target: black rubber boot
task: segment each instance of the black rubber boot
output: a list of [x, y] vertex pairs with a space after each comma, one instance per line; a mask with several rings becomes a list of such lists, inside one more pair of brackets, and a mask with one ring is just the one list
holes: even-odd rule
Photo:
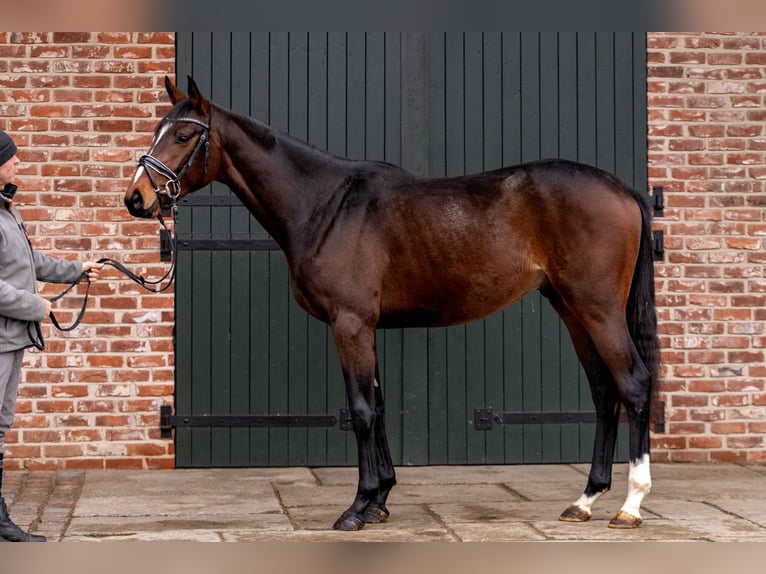
[[4, 541], [11, 542], [46, 542], [46, 537], [25, 532], [20, 528], [10, 519], [5, 501], [1, 496], [0, 499], [0, 542]]

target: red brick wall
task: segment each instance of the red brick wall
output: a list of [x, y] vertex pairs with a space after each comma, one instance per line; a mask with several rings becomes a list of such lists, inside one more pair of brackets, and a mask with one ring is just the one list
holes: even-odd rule
[[[757, 34], [648, 33], [649, 184], [665, 187], [666, 216], [654, 224], [665, 231], [666, 258], [657, 265], [658, 302], [663, 353], [663, 386], [667, 409], [667, 433], [653, 436], [654, 459], [680, 461], [766, 461], [766, 403], [764, 353], [766, 307], [764, 185], [766, 178], [766, 36]], [[162, 77], [174, 70], [174, 36], [170, 33], [0, 33], [0, 127], [12, 133], [21, 148], [20, 199], [36, 247], [67, 257], [112, 257], [147, 275], [158, 276], [166, 269], [158, 260], [157, 223], [133, 220], [122, 207], [122, 196], [135, 164], [136, 154], [146, 151], [154, 124], [167, 108]], [[173, 364], [172, 344], [173, 294], [146, 294], [111, 270], [95, 287], [83, 327], [66, 336], [45, 328], [49, 351], [28, 353], [15, 430], [7, 437], [7, 468], [152, 468], [173, 466], [172, 443], [158, 437], [158, 408], [172, 402]], [[73, 317], [65, 309], [56, 314], [66, 321]], [[80, 299], [71, 296], [64, 307], [76, 306]], [[45, 286], [48, 296], [61, 289]]]
[[[0, 33], [0, 127], [14, 136], [19, 148], [18, 202], [36, 248], [66, 258], [110, 257], [149, 277], [159, 277], [167, 265], [158, 261], [158, 223], [134, 220], [121, 203], [138, 153], [147, 151], [156, 121], [167, 111], [167, 98], [163, 86], [164, 74], [174, 74], [175, 47], [173, 33]], [[152, 468], [173, 466], [172, 443], [159, 437], [159, 405], [173, 402], [173, 293], [147, 294], [111, 268], [94, 287], [83, 325], [68, 335], [45, 328], [47, 351], [27, 353], [15, 426], [6, 439], [6, 468]], [[71, 295], [54, 307], [61, 323], [69, 324], [82, 297]], [[43, 286], [47, 297], [62, 290], [61, 286]]]
[[659, 315], [664, 365], [663, 386], [667, 403], [668, 433], [654, 437], [654, 459], [681, 461], [766, 461], [766, 402], [764, 357], [766, 306], [766, 221], [764, 217], [766, 169], [766, 33], [648, 33], [649, 185], [661, 185], [665, 188], [666, 216], [655, 224], [665, 231], [666, 260], [657, 266]]

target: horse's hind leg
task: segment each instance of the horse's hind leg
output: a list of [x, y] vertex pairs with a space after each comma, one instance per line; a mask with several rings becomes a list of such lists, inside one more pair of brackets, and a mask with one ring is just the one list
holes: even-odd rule
[[568, 328], [574, 347], [587, 375], [596, 412], [597, 418], [591, 467], [586, 487], [582, 495], [561, 514], [560, 520], [570, 522], [584, 522], [590, 519], [592, 514], [591, 507], [600, 496], [611, 488], [613, 458], [615, 450], [620, 409], [619, 396], [616, 383], [605, 363], [601, 358], [590, 336], [579, 321], [564, 304], [556, 293], [548, 292], [546, 295]]
[[651, 388], [650, 376], [634, 349], [635, 357], [638, 362], [634, 363], [629, 392], [638, 395], [636, 399], [622, 399], [626, 401], [629, 426], [629, 460], [628, 493], [621, 509], [608, 525], [612, 528], [635, 528], [641, 524], [640, 506], [651, 488], [650, 457], [650, 436], [649, 432]]
[[609, 526], [615, 528], [636, 528], [642, 521], [640, 510], [641, 503], [651, 487], [649, 452], [649, 416], [652, 376], [640, 357], [630, 335], [622, 313], [601, 314], [598, 321], [583, 322], [599, 355], [607, 366], [614, 379], [619, 397], [627, 412], [629, 424], [629, 476], [628, 495], [620, 511], [610, 522]]
[[590, 373], [589, 378], [592, 396], [596, 411], [596, 427], [591, 466], [586, 487], [580, 498], [567, 508], [560, 516], [560, 520], [576, 522], [582, 522], [590, 519], [592, 506], [600, 496], [611, 489], [613, 463], [619, 419], [620, 405], [615, 383], [608, 371], [602, 364], [586, 368], [586, 373]]

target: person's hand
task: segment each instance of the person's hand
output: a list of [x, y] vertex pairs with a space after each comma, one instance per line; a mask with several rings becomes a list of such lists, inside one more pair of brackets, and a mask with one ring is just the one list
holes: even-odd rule
[[45, 305], [45, 314], [44, 319], [48, 319], [50, 315], [52, 308], [52, 302], [46, 299], [44, 299]]
[[82, 271], [86, 274], [89, 282], [94, 282], [99, 279], [100, 275], [100, 271], [104, 265], [103, 263], [98, 263], [94, 261], [88, 261], [83, 263], [82, 267]]

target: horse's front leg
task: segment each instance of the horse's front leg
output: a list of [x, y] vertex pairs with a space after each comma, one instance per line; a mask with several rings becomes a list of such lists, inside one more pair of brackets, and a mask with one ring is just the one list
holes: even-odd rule
[[359, 530], [368, 522], [379, 521], [366, 514], [371, 502], [385, 512], [385, 495], [380, 502], [381, 482], [378, 448], [375, 433], [377, 425], [376, 420], [379, 410], [376, 406], [376, 376], [375, 322], [363, 319], [359, 314], [348, 312], [340, 312], [332, 325], [333, 332], [344, 377], [353, 430], [357, 442], [358, 456], [358, 486], [355, 498], [351, 506], [338, 518], [333, 527], [337, 530]]
[[390, 515], [386, 505], [387, 498], [391, 490], [396, 483], [395, 473], [385, 430], [385, 418], [384, 399], [379, 385], [380, 377], [376, 367], [375, 392], [375, 421], [373, 429], [377, 459], [377, 466], [380, 486], [377, 494], [370, 502], [365, 511], [363, 519], [367, 523], [374, 523], [385, 522]]

